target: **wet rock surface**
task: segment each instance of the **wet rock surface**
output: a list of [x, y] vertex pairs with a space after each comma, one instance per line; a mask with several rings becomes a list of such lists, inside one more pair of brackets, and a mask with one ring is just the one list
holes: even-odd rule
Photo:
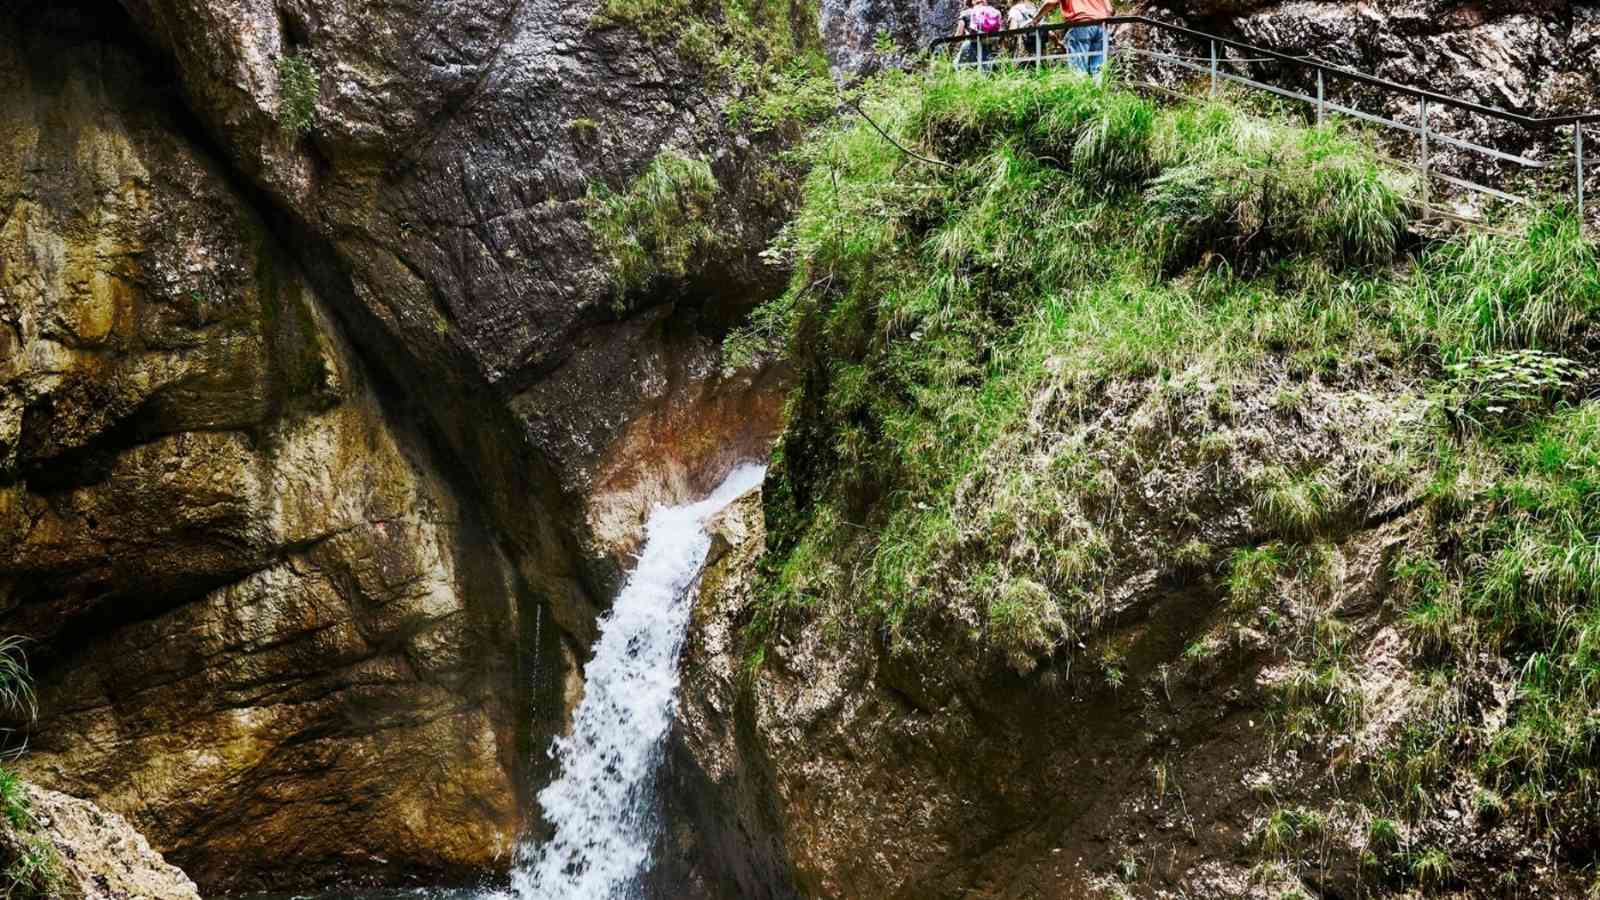
[[[770, 294], [777, 276], [756, 258], [779, 221], [785, 189], [763, 149], [728, 125], [700, 67], [599, 15], [599, 0], [568, 4], [503, 0], [388, 5], [376, 16], [340, 0], [220, 5], [192, 0], [128, 0], [129, 13], [175, 68], [200, 122], [237, 167], [264, 192], [310, 258], [311, 275], [353, 329], [358, 344], [401, 380], [431, 414], [441, 439], [478, 475], [492, 519], [516, 545], [522, 572], [569, 624], [591, 619], [616, 584], [616, 551], [587, 532], [585, 502], [599, 468], [640, 407], [659, 402], [661, 381], [685, 386], [711, 366], [700, 336], [725, 326], [729, 313]], [[584, 220], [590, 183], [624, 184], [665, 147], [709, 160], [722, 189], [717, 217], [722, 252], [697, 260], [684, 284], [656, 285], [643, 296], [618, 298]], [[282, 89], [277, 61], [294, 54], [312, 63], [322, 83], [312, 131], [304, 136], [285, 134], [276, 118]]]
[[209, 889], [376, 874], [460, 874], [503, 865], [524, 813], [519, 792], [531, 695], [518, 676], [522, 616], [533, 605], [483, 523], [397, 407], [380, 402], [374, 379], [335, 326], [324, 301], [214, 159], [190, 138], [150, 61], [116, 42], [96, 19], [67, 10], [23, 21], [11, 13], [0, 19], [0, 68], [9, 87], [0, 147], [0, 506], [0, 631], [29, 638], [41, 709], [21, 765], [32, 778], [122, 813]]

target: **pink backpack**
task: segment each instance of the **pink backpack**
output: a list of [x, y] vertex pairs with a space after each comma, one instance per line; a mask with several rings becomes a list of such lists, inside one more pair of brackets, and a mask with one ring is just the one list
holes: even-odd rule
[[1000, 12], [991, 6], [985, 5], [974, 9], [971, 19], [974, 29], [980, 33], [992, 33], [1000, 30], [1002, 25], [1002, 18]]

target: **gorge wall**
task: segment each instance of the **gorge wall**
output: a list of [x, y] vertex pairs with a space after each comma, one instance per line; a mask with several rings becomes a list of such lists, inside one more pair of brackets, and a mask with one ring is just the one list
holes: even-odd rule
[[[722, 371], [719, 334], [768, 279], [754, 256], [774, 222], [751, 188], [753, 145], [728, 139], [692, 68], [625, 29], [588, 27], [589, 10], [496, 3], [393, 6], [378, 20], [340, 4], [83, 4], [7, 5], [0, 27], [0, 60], [9, 99], [0, 127], [0, 629], [27, 637], [41, 701], [22, 766], [29, 778], [122, 812], [209, 892], [355, 878], [453, 880], [505, 869], [516, 837], [537, 818], [530, 791], [543, 779], [541, 749], [561, 724], [620, 559], [650, 503], [693, 495], [771, 438], [778, 408], [771, 370]], [[657, 285], [619, 300], [584, 224], [584, 193], [596, 178], [623, 183], [666, 145], [709, 156], [721, 180], [723, 253], [696, 266], [687, 284]], [[314, 59], [325, 75], [312, 138], [279, 127], [277, 58], [293, 49]], [[604, 127], [571, 129], [578, 108], [587, 106]]]

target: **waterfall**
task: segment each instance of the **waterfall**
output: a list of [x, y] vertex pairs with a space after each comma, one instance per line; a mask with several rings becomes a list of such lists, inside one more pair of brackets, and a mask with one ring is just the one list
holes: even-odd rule
[[560, 774], [539, 795], [540, 804], [555, 828], [553, 839], [539, 846], [523, 846], [512, 880], [512, 896], [520, 900], [626, 900], [636, 895], [639, 877], [645, 872], [658, 827], [653, 782], [676, 707], [679, 656], [692, 606], [691, 590], [704, 564], [711, 540], [704, 527], [706, 519], [761, 482], [765, 469], [759, 465], [737, 467], [709, 497], [695, 504], [654, 510], [648, 521], [638, 562], [609, 612], [603, 618], [570, 736], [555, 739], [551, 752], [559, 762]]

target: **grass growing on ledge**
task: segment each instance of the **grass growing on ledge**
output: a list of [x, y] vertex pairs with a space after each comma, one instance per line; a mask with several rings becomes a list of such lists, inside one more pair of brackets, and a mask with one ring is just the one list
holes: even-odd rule
[[[1162, 379], [1176, 395], [1201, 381], [1230, 379], [1283, 355], [1320, 367], [1354, 346], [1383, 360], [1399, 360], [1415, 344], [1375, 312], [1403, 228], [1400, 178], [1381, 169], [1370, 150], [1334, 132], [1265, 125], [1220, 105], [1162, 108], [1132, 94], [1063, 72], [982, 77], [948, 72], [932, 78], [889, 77], [868, 111], [903, 143], [919, 145], [956, 164], [950, 171], [915, 165], [863, 124], [846, 123], [814, 140], [803, 208], [773, 249], [797, 267], [791, 291], [761, 311], [743, 342], [784, 342], [806, 376], [777, 463], [769, 526], [781, 562], [772, 593], [776, 607], [827, 601], [879, 620], [900, 637], [908, 618], [930, 607], [964, 607], [1019, 669], [1093, 630], [1106, 610], [1099, 583], [1110, 542], [1094, 512], [1116, 485], [1095, 448], [1041, 443], [1039, 430], [1063, 432], [1108, 379]], [[1315, 527], [1331, 492], [1290, 487], [1269, 496], [1272, 511], [1301, 530]], [[1176, 203], [1174, 172], [1192, 181], [1230, 185], [1230, 214]], [[1230, 177], [1243, 167], [1271, 165], [1280, 178], [1234, 185]], [[1178, 257], [1198, 259], [1202, 233], [1210, 251], [1182, 278], [1166, 278]], [[1333, 264], [1302, 251], [1330, 236], [1339, 238]]]
[[[1293, 420], [1328, 386], [1409, 385], [1441, 412], [1414, 442], [1376, 445], [1377, 460], [1356, 474], [1271, 462], [1238, 487], [1238, 505], [1260, 530], [1239, 545], [1216, 546], [1179, 536], [1165, 552], [1176, 568], [1224, 559], [1240, 606], [1275, 603], [1275, 581], [1304, 542], [1359, 523], [1376, 495], [1397, 485], [1426, 484], [1433, 543], [1398, 564], [1402, 621], [1444, 711], [1411, 722], [1364, 765], [1389, 821], [1428, 816], [1431, 795], [1448, 779], [1481, 784], [1505, 815], [1576, 849], [1600, 811], [1600, 493], [1600, 407], [1585, 398], [1594, 354], [1586, 343], [1600, 309], [1600, 265], [1571, 216], [1539, 212], [1515, 231], [1407, 244], [1406, 180], [1341, 131], [1259, 121], [1215, 102], [1160, 106], [1118, 88], [1060, 71], [882, 77], [868, 92], [867, 112], [901, 143], [952, 164], [950, 168], [914, 163], [860, 121], [843, 121], [810, 140], [803, 206], [770, 252], [794, 265], [792, 286], [729, 343], [734, 354], [776, 344], [794, 360], [800, 380], [767, 486], [768, 574], [751, 636], [757, 641], [791, 614], [873, 629], [910, 657], [951, 652], [949, 626], [1023, 676], [1089, 645], [1111, 613], [1108, 582], [1129, 547], [1118, 523], [1147, 448], [1130, 446], [1128, 417], [1154, 416], [1156, 435], [1192, 433], [1196, 463], [1260, 451], [1213, 434], [1254, 390], [1268, 414]], [[1362, 711], [1350, 683], [1347, 635], [1327, 619], [1316, 625], [1284, 693], [1281, 720], [1298, 735], [1355, 728]], [[1434, 888], [1456, 877], [1451, 858], [1430, 850], [1388, 867], [1398, 881]], [[1487, 722], [1478, 701], [1451, 694], [1505, 675], [1517, 673], [1505, 722]], [[1196, 641], [1195, 659], [1217, 649]]]
[[[55, 845], [40, 830], [40, 824], [31, 808], [25, 783], [10, 767], [0, 764], [0, 896], [22, 900], [63, 897], [65, 885], [61, 859]], [[8, 716], [32, 719], [36, 710], [33, 682], [28, 668], [22, 640], [15, 637], [0, 638], [0, 709]]]
[[665, 149], [620, 193], [599, 184], [590, 188], [588, 223], [602, 252], [609, 258], [619, 294], [640, 290], [657, 277], [680, 279], [687, 277], [693, 258], [712, 251], [717, 240], [714, 206], [720, 188], [707, 162]]
[[298, 136], [310, 132], [315, 122], [316, 107], [320, 93], [319, 74], [308, 56], [297, 53], [283, 55], [277, 58], [278, 86], [277, 120], [285, 135]]

